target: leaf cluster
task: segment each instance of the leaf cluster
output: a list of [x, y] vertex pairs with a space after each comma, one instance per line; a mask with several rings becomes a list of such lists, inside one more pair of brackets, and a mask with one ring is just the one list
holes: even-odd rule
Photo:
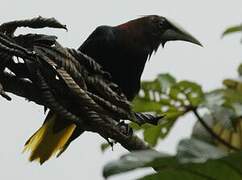
[[[196, 179], [200, 180], [211, 179], [217, 179], [222, 180], [228, 179], [238, 180], [242, 179], [242, 152], [242, 77], [242, 64], [238, 69], [238, 77], [234, 79], [225, 79], [221, 88], [206, 92], [202, 90], [201, 86], [196, 83], [188, 81], [177, 81], [174, 77], [169, 74], [160, 74], [152, 81], [146, 81], [142, 82], [142, 89], [139, 95], [134, 102], [134, 106], [137, 111], [147, 112], [151, 112], [155, 114], [165, 114], [165, 119], [162, 119], [158, 126], [154, 126], [146, 124], [140, 127], [132, 123], [135, 130], [143, 132], [144, 139], [150, 146], [156, 146], [160, 139], [164, 138], [177, 120], [188, 113], [192, 113], [197, 120], [190, 139], [181, 140], [177, 147], [177, 155], [170, 155], [152, 150], [135, 152], [122, 156], [119, 160], [108, 163], [104, 168], [103, 173], [104, 177], [106, 177], [144, 167], [152, 167], [156, 172], [140, 178], [145, 180], [154, 179]], [[237, 32], [242, 32], [242, 26], [238, 25], [225, 30], [222, 36]]]

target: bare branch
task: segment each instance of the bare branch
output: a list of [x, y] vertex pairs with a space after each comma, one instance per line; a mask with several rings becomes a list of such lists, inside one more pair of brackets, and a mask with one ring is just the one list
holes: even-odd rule
[[[55, 37], [46, 35], [37, 34], [33, 34], [14, 36], [14, 32], [16, 28], [21, 26], [35, 28], [49, 27], [62, 28], [66, 28], [54, 19], [46, 19], [39, 17], [35, 19], [11, 22], [0, 25], [0, 95], [10, 100], [10, 97], [4, 92], [10, 92], [14, 94], [25, 98], [38, 104], [48, 108], [66, 119], [74, 122], [79, 128], [81, 132], [86, 131], [96, 132], [106, 139], [112, 139], [120, 144], [129, 151], [149, 149], [150, 147], [136, 136], [124, 132], [118, 125], [121, 119], [127, 119], [131, 120], [135, 117], [131, 107], [130, 103], [121, 91], [117, 85], [111, 82], [109, 73], [103, 71], [100, 65], [90, 58], [78, 51], [64, 48], [55, 41]], [[23, 58], [23, 63], [14, 63], [13, 56]], [[9, 69], [15, 74], [4, 72], [5, 67]]]
[[30, 101], [32, 101], [40, 105], [45, 105], [45, 104], [41, 97], [41, 93], [40, 91], [34, 84], [27, 80], [23, 79], [19, 79], [15, 76], [5, 72], [0, 75], [0, 81], [5, 91], [8, 92], [15, 94], [15, 95], [23, 97]]

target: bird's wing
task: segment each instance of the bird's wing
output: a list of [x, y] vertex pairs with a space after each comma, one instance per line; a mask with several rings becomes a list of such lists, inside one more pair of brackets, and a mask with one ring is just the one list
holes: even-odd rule
[[[105, 52], [107, 49], [111, 49], [115, 44], [115, 37], [114, 32], [112, 27], [108, 26], [98, 26], [85, 41], [78, 49], [79, 50], [84, 53], [86, 54], [93, 55], [90, 57], [94, 58], [97, 56], [99, 56], [104, 53], [100, 53], [98, 52], [104, 51], [104, 46], [105, 48]], [[97, 60], [99, 59], [94, 59]]]

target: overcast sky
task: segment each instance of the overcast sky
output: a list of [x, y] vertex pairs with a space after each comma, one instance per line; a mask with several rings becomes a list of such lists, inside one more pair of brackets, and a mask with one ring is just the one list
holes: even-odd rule
[[[21, 1], [15, 0], [1, 0], [0, 9], [0, 23], [12, 20], [30, 18], [40, 15], [44, 17], [54, 17], [68, 26], [69, 32], [61, 30], [41, 30], [42, 33], [54, 34], [58, 36], [60, 41], [64, 46], [77, 48], [98, 25], [116, 25], [138, 17], [141, 15], [156, 14], [171, 18], [181, 25], [203, 43], [204, 49], [188, 43], [180, 42], [171, 42], [167, 43], [164, 49], [160, 48], [147, 64], [143, 75], [143, 79], [152, 79], [159, 73], [169, 72], [179, 79], [187, 79], [195, 81], [203, 85], [205, 90], [209, 90], [221, 86], [221, 80], [227, 77], [236, 77], [236, 69], [242, 58], [241, 51], [241, 45], [239, 44], [240, 34], [229, 36], [221, 40], [221, 33], [226, 27], [242, 22], [242, 1], [238, 0], [212, 0], [195, 1], [191, 0], [109, 0], [67, 1], [43, 0], [37, 1], [25, 0]], [[102, 154], [99, 147], [102, 140], [98, 135], [91, 133], [86, 133], [73, 143], [65, 153], [58, 159], [52, 159], [41, 166], [36, 163], [29, 163], [27, 160], [27, 155], [21, 153], [25, 142], [39, 127], [44, 119], [43, 108], [32, 103], [29, 103], [23, 99], [14, 97], [12, 102], [6, 102], [4, 99], [0, 99], [1, 124], [0, 129], [0, 179], [31, 179], [35, 180], [52, 179], [64, 180], [69, 179], [102, 179], [101, 172], [103, 165], [111, 160], [117, 159], [125, 150], [118, 146], [114, 146], [114, 152], [110, 151]], [[174, 153], [177, 142], [181, 139], [190, 135], [191, 128], [194, 123], [192, 116], [188, 116], [177, 123], [166, 140], [162, 141], [157, 149], [163, 151]], [[123, 179], [125, 177], [118, 176], [110, 179]], [[134, 176], [128, 175], [125, 179], [130, 179]]]

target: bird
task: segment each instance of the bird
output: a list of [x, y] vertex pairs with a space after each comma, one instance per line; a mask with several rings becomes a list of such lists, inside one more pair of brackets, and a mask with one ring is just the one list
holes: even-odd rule
[[89, 56], [102, 66], [104, 70], [110, 73], [113, 81], [118, 85], [129, 100], [132, 101], [139, 91], [140, 89], [140, 81], [146, 62], [154, 52], [156, 52], [161, 44], [164, 48], [165, 42], [178, 40], [185, 41], [202, 46], [200, 42], [186, 31], [174, 22], [164, 17], [156, 15], [149, 15], [136, 19], [132, 20], [120, 25], [114, 26], [109, 26], [103, 25], [96, 28], [78, 49], [85, 54]]
[[[185, 41], [201, 46], [203, 45], [190, 34], [178, 25], [169, 19], [162, 16], [154, 15], [147, 15], [116, 26], [109, 26], [105, 25], [99, 26], [93, 31], [78, 49], [81, 52], [92, 58], [106, 71], [111, 75], [111, 80], [117, 84], [129, 101], [132, 101], [138, 93], [140, 89], [140, 80], [147, 60], [151, 58], [152, 54], [157, 51], [160, 45], [164, 47], [165, 43], [169, 41], [174, 41], [178, 40]], [[53, 112], [50, 112], [47, 116], [45, 121], [41, 128], [26, 142], [24, 149], [31, 150], [30, 161], [37, 160], [42, 164], [52, 156], [57, 153], [57, 157], [64, 152], [73, 140], [74, 140], [83, 133], [74, 123], [64, 123], [62, 118], [57, 115]], [[55, 127], [57, 127], [63, 122], [61, 127], [58, 131], [54, 131]]]

